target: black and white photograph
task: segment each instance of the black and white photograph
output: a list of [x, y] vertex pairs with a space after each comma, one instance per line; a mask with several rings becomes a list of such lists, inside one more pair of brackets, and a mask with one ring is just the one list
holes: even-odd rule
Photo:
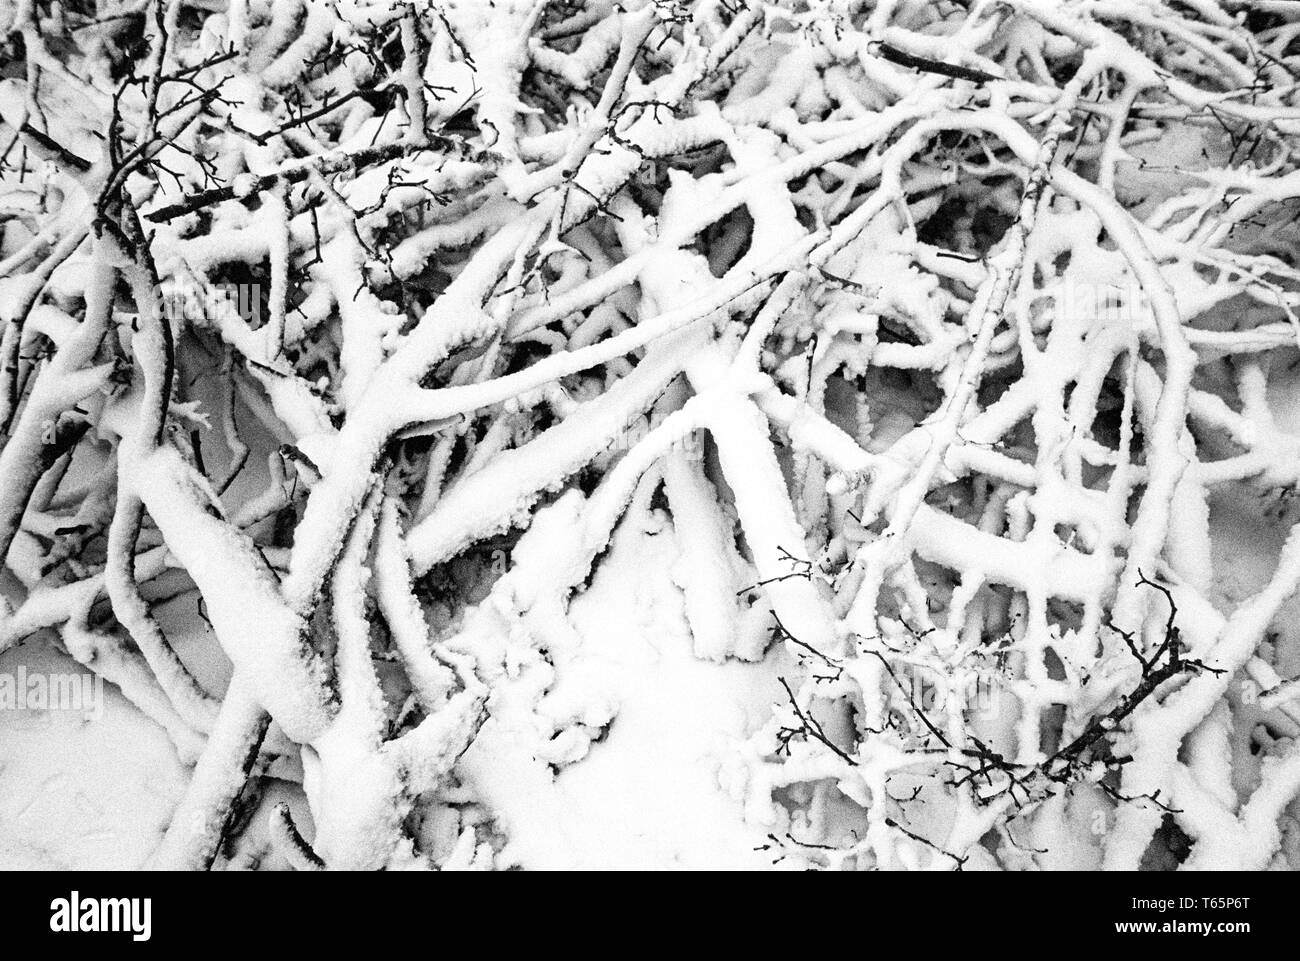
[[[0, 869], [51, 879], [33, 928], [148, 940], [150, 908], [85, 879], [172, 872], [277, 873], [276, 893], [316, 884], [291, 872], [960, 872], [943, 890], [979, 892], [971, 873], [1114, 872], [1096, 928], [1214, 935], [1222, 947], [1251, 930], [1247, 892], [1233, 880], [1143, 888], [1141, 874], [1300, 871], [1300, 1], [1234, 0], [0, 0]], [[415, 879], [384, 883], [414, 893], [448, 886]]]

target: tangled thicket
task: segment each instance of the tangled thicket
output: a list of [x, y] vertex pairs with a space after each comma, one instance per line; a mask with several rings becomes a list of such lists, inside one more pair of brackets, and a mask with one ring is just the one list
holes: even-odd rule
[[[1269, 630], [1300, 579], [1300, 535], [1292, 534], [1267, 585], [1228, 612], [1213, 608], [1207, 497], [1234, 486], [1269, 498], [1283, 517], [1300, 476], [1300, 443], [1275, 422], [1267, 389], [1297, 352], [1300, 11], [1292, 2], [969, 0], [659, 0], [17, 1], [0, 6], [0, 553], [8, 558], [0, 651], [38, 633], [102, 676], [166, 731], [195, 774], [154, 863], [203, 868], [236, 849], [264, 773], [302, 779], [311, 829], [280, 805], [259, 814], [280, 856], [298, 868], [506, 865], [512, 825], [460, 772], [469, 748], [508, 793], [597, 751], [618, 705], [546, 696], [580, 653], [567, 613], [630, 513], [669, 519], [689, 575], [678, 579], [697, 658], [786, 659], [769, 718], [722, 766], [727, 788], [775, 861], [824, 867], [1031, 867], [1091, 845], [1108, 868], [1299, 864], [1300, 690], [1284, 679], [1294, 653]], [[234, 674], [221, 696], [198, 682], [154, 614], [156, 600], [188, 592]], [[413, 825], [432, 806], [456, 813], [454, 845], [434, 852]]]

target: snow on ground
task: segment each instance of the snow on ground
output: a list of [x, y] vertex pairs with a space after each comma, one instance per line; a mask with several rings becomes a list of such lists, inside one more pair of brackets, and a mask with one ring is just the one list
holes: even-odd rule
[[679, 591], [672, 584], [670, 572], [679, 554], [671, 526], [647, 530], [654, 518], [639, 526], [634, 517], [622, 524], [588, 591], [570, 607], [575, 626], [583, 641], [582, 671], [599, 676], [612, 688], [620, 706], [604, 740], [594, 745], [587, 758], [562, 770], [557, 781], [568, 823], [563, 834], [582, 839], [576, 850], [564, 851], [553, 840], [536, 867], [633, 868], [757, 868], [771, 865], [755, 848], [764, 843], [763, 832], [743, 825], [740, 804], [719, 788], [719, 767], [729, 750], [765, 720], [779, 694], [775, 651], [760, 665], [731, 660], [720, 664], [695, 658]]
[[[96, 719], [74, 710], [0, 710], [0, 869], [131, 869], [140, 867], [159, 842], [189, 777], [164, 732], [130, 704], [110, 685], [103, 685], [103, 714]], [[0, 655], [0, 673], [17, 677], [20, 666], [30, 675], [83, 674], [85, 668], [36, 639]]]
[[603, 701], [616, 707], [615, 719], [583, 759], [560, 768], [556, 776], [544, 761], [508, 757], [518, 746], [489, 720], [461, 766], [468, 784], [485, 802], [510, 840], [502, 858], [514, 866], [536, 869], [762, 868], [771, 864], [757, 849], [765, 843], [764, 831], [744, 824], [741, 804], [721, 788], [721, 768], [731, 751], [765, 719], [781, 691], [776, 678], [784, 653], [773, 650], [762, 663], [704, 661], [694, 656], [680, 592], [671, 579], [679, 548], [671, 526], [657, 512], [630, 515], [619, 527], [587, 590], [569, 608], [581, 644], [549, 694], [551, 704]]

